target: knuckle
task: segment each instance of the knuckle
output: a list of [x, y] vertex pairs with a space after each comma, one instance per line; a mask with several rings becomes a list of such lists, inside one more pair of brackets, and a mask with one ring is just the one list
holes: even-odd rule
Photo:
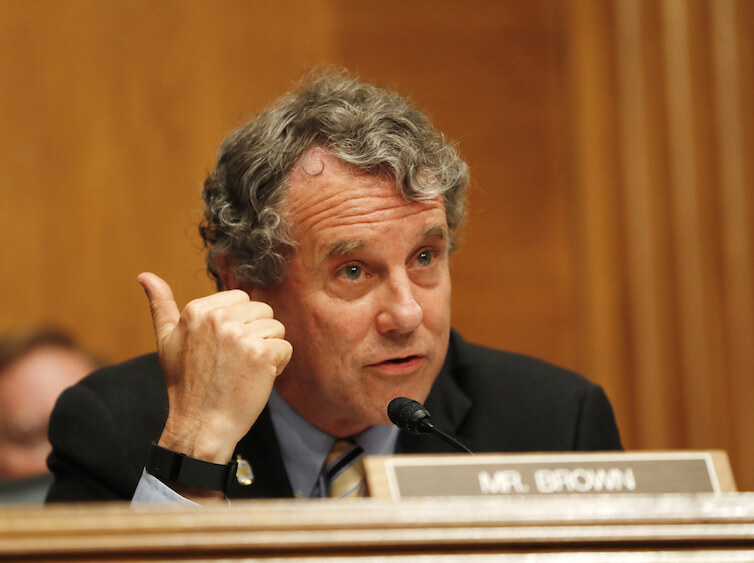
[[219, 343], [227, 344], [239, 341], [240, 336], [238, 327], [228, 323], [212, 323], [213, 331]]
[[198, 299], [190, 301], [184, 308], [181, 317], [185, 322], [192, 323], [201, 316], [203, 308], [201, 301]]
[[255, 302], [256, 315], [260, 318], [274, 318], [274, 312], [272, 308], [269, 304], [262, 302]]
[[281, 348], [281, 354], [278, 360], [275, 364], [275, 375], [276, 377], [280, 375], [288, 364], [292, 356], [293, 351], [293, 347], [288, 341], [282, 340], [283, 345]]
[[276, 319], [270, 319], [270, 330], [273, 336], [274, 337], [284, 339], [286, 330], [284, 324]]
[[207, 321], [214, 329], [219, 330], [223, 328], [227, 324], [228, 316], [228, 312], [223, 308], [215, 308], [207, 313]]
[[283, 340], [284, 346], [285, 344], [284, 351], [284, 359], [286, 363], [291, 359], [293, 352], [293, 348], [292, 344], [288, 341], [287, 340]]
[[264, 349], [263, 342], [256, 338], [246, 338], [244, 344], [244, 348], [245, 354], [250, 361], [258, 361], [264, 354]]
[[250, 299], [247, 293], [240, 289], [231, 289], [224, 292], [235, 300], [244, 301], [249, 301]]

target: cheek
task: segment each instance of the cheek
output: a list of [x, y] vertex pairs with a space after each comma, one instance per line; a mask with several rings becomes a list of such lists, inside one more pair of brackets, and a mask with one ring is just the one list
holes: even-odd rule
[[49, 442], [45, 439], [38, 439], [24, 446], [11, 445], [6, 447], [3, 454], [2, 467], [4, 472], [10, 476], [17, 477], [32, 475], [47, 472], [46, 459], [51, 449]]
[[427, 290], [418, 295], [423, 314], [424, 325], [433, 332], [442, 331], [444, 327], [449, 326], [450, 318], [450, 314], [451, 292], [449, 279], [446, 279], [436, 287]]
[[312, 363], [326, 362], [330, 364], [340, 364], [349, 362], [359, 346], [368, 341], [370, 329], [373, 324], [373, 312], [367, 303], [344, 303], [328, 299], [322, 299], [306, 308], [306, 313], [299, 316], [298, 322], [288, 332], [294, 348], [294, 359], [297, 353], [300, 359]]
[[320, 340], [327, 342], [335, 350], [346, 350], [365, 340], [373, 323], [374, 313], [368, 303], [354, 303], [328, 302], [318, 309], [318, 313], [313, 314], [311, 319]]

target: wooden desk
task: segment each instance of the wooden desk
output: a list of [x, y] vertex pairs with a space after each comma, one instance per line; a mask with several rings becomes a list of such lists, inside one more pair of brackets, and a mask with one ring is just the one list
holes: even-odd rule
[[557, 561], [651, 562], [754, 561], [754, 493], [732, 493], [719, 495], [696, 495], [567, 497], [433, 498], [395, 502], [383, 499], [360, 499], [352, 501], [306, 500], [250, 501], [193, 509], [160, 506], [136, 511], [123, 504], [61, 505], [44, 508], [8, 507], [0, 510], [0, 561], [224, 561], [284, 559], [288, 561], [448, 561], [452, 560], [552, 562]]

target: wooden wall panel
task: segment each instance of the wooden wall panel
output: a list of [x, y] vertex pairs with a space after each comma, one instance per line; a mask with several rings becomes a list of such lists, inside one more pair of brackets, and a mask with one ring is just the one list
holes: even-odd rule
[[716, 153], [710, 140], [714, 115], [710, 97], [710, 40], [696, 40], [709, 37], [703, 3], [668, 1], [662, 3], [665, 40], [668, 118], [669, 166], [669, 184], [673, 193], [672, 207], [669, 219], [674, 225], [677, 277], [674, 281], [679, 312], [677, 328], [681, 352], [680, 373], [680, 390], [685, 407], [686, 440], [702, 444], [716, 443], [727, 450], [728, 442], [726, 387], [715, 374], [723, 375], [726, 369], [723, 355], [722, 294], [719, 257], [718, 194], [715, 181]]
[[215, 3], [193, 0], [105, 2], [82, 0], [17, 2], [2, 0], [0, 7], [0, 147], [0, 237], [3, 241], [0, 329], [52, 320], [75, 332], [83, 342], [113, 362], [154, 349], [146, 300], [134, 277], [148, 268], [170, 280], [181, 303], [213, 290], [204, 272], [200, 242], [196, 233], [201, 186], [220, 140], [243, 118], [292, 85], [309, 66], [332, 58], [332, 18], [330, 2], [302, 0], [285, 4], [228, 1]]
[[754, 152], [754, 41], [751, 34], [754, 23], [754, 3], [724, 0], [710, 4], [714, 71], [715, 131], [719, 161], [718, 181], [720, 202], [722, 298], [722, 309], [724, 333], [725, 377], [721, 386], [726, 394], [728, 410], [722, 417], [727, 420], [729, 432], [729, 449], [735, 453], [736, 467], [743, 483], [754, 489], [754, 449], [751, 442], [754, 429], [751, 412], [754, 395], [754, 164], [751, 159]]
[[620, 129], [620, 119], [615, 107], [618, 88], [615, 35], [616, 27], [614, 5], [600, 0], [569, 2], [567, 23], [569, 88], [568, 128], [571, 133], [569, 178], [576, 206], [577, 258], [581, 274], [577, 298], [580, 315], [579, 350], [584, 362], [584, 371], [605, 385], [618, 418], [623, 439], [626, 444], [636, 444], [637, 420], [633, 413], [639, 402], [632, 375], [636, 372], [634, 358], [629, 349], [628, 281], [626, 255], [626, 220], [623, 201], [620, 151], [615, 139]]
[[657, 107], [659, 83], [655, 80], [657, 66], [653, 63], [657, 60], [656, 39], [651, 36], [652, 28], [640, 8], [640, 3], [632, 0], [619, 0], [615, 5], [617, 56], [619, 134], [615, 138], [620, 147], [623, 209], [626, 221], [626, 284], [630, 306], [627, 320], [633, 342], [633, 382], [635, 393], [636, 426], [640, 442], [646, 447], [658, 447], [677, 438], [681, 430], [678, 426], [658, 421], [651, 413], [672, 409], [678, 414], [677, 386], [671, 374], [676, 374], [674, 352], [675, 342], [670, 327], [672, 323], [672, 263], [669, 259], [670, 234], [665, 214], [667, 206], [666, 180], [661, 157], [663, 137], [661, 127], [662, 109]]
[[751, 445], [754, 425], [751, 409], [754, 396], [754, 163], [751, 158], [754, 153], [754, 76], [754, 3], [726, 0], [711, 5], [714, 52], [718, 150], [721, 155], [718, 181], [721, 189], [722, 260], [726, 366], [727, 397], [729, 401], [730, 449], [735, 452], [736, 466], [745, 484], [754, 489], [754, 449]]
[[[587, 365], [594, 369], [596, 378], [616, 379], [602, 371], [618, 368], [621, 389], [632, 389], [626, 396], [612, 395], [630, 448], [721, 448], [729, 451], [740, 488], [754, 487], [754, 467], [750, 445], [744, 443], [754, 430], [750, 414], [754, 373], [752, 254], [752, 178], [751, 173], [752, 93], [751, 3], [738, 1], [682, 0], [615, 0], [611, 2], [570, 2], [571, 81], [574, 143], [578, 150], [574, 189], [579, 195], [584, 232], [580, 249], [595, 276], [586, 283], [613, 300], [590, 298], [581, 303], [586, 310], [584, 334], [602, 334], [610, 355], [585, 347]], [[603, 215], [612, 216], [616, 200], [624, 220], [605, 226]], [[593, 32], [599, 22], [615, 30], [614, 34]], [[608, 242], [595, 243], [592, 238], [604, 235]], [[602, 164], [603, 154], [612, 159]]]

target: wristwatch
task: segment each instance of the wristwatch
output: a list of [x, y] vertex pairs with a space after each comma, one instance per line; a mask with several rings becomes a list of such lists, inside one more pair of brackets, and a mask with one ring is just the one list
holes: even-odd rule
[[207, 490], [226, 491], [234, 479], [241, 485], [249, 485], [253, 483], [253, 473], [249, 464], [239, 455], [236, 460], [226, 464], [218, 464], [197, 459], [182, 453], [176, 452], [153, 443], [146, 467], [147, 472], [161, 480]]

